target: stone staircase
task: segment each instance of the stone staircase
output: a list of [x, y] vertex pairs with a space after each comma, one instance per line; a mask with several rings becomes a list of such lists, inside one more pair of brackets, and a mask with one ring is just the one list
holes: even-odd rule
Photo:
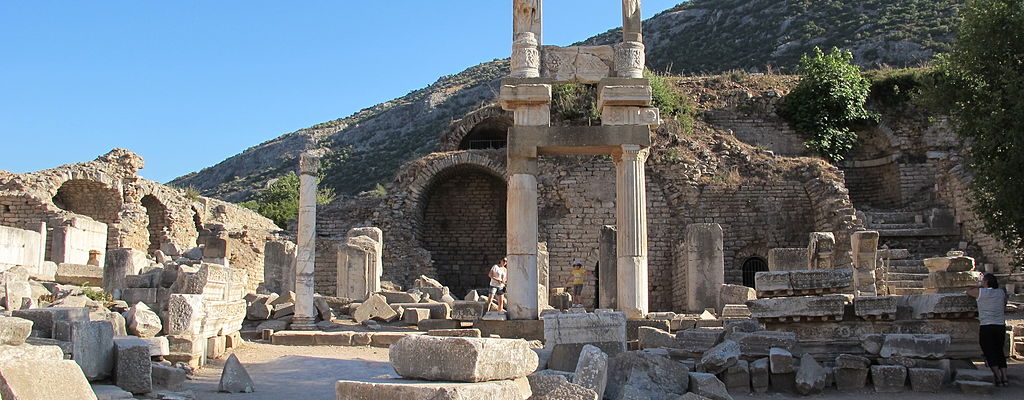
[[924, 282], [928, 275], [928, 270], [924, 265], [923, 260], [931, 257], [944, 256], [947, 251], [958, 247], [960, 240], [960, 232], [951, 210], [935, 208], [917, 211], [893, 210], [860, 212], [867, 229], [879, 231], [880, 257], [887, 271], [884, 277], [891, 295], [920, 294], [924, 292]]

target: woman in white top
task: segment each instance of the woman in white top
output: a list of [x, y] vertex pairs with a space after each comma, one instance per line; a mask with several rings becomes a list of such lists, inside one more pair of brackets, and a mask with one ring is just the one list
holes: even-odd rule
[[1004, 312], [1007, 301], [1007, 295], [1004, 289], [1000, 288], [997, 278], [992, 273], [985, 273], [980, 281], [978, 287], [970, 289], [966, 293], [976, 299], [980, 322], [979, 341], [987, 364], [993, 372], [996, 386], [1008, 386], [1006, 357], [1004, 352], [1005, 334], [1005, 323]]

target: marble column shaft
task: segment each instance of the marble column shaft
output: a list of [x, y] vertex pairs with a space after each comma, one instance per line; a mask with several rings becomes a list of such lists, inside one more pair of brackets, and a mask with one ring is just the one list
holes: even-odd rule
[[507, 309], [509, 319], [526, 319], [535, 320], [539, 318], [539, 302], [538, 295], [539, 275], [537, 265], [538, 216], [537, 203], [537, 180], [534, 174], [514, 174], [509, 177], [507, 211], [507, 253], [508, 262]]
[[315, 237], [316, 227], [317, 172], [319, 165], [319, 157], [309, 153], [303, 153], [300, 157], [300, 185], [296, 258], [295, 269], [295, 290], [296, 300], [291, 328], [297, 330], [315, 330], [315, 320], [316, 312], [313, 300], [314, 294]]
[[626, 314], [627, 318], [644, 318], [648, 311], [648, 264], [645, 174], [644, 166], [649, 152], [638, 145], [622, 145], [622, 152], [616, 156], [616, 212], [617, 232], [616, 239], [617, 269], [617, 306]]

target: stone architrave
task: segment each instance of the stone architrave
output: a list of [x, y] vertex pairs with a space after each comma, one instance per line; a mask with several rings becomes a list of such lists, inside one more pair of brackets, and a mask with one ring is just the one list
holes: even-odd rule
[[616, 227], [612, 225], [606, 225], [601, 228], [599, 243], [598, 289], [598, 308], [616, 309], [617, 293], [616, 289], [617, 279], [616, 232]]
[[720, 294], [721, 288], [724, 283], [724, 274], [723, 231], [720, 225], [715, 223], [689, 224], [686, 228], [687, 280], [687, 310], [691, 312], [699, 312], [709, 308], [720, 309]]
[[807, 317], [824, 317], [842, 320], [847, 297], [840, 295], [826, 295], [824, 296], [813, 296], [783, 297], [753, 300], [746, 302], [753, 318], [784, 318]]
[[337, 260], [337, 282], [336, 292], [337, 296], [361, 300], [365, 299], [372, 294], [380, 291], [379, 276], [375, 273], [380, 270], [377, 263], [380, 262], [380, 254], [377, 250], [379, 246], [373, 239], [367, 236], [348, 237], [345, 243], [338, 245]]
[[523, 377], [535, 371], [539, 363], [539, 358], [524, 339], [494, 339], [459, 337], [425, 336], [406, 336], [390, 346], [389, 359], [397, 374], [405, 378], [465, 382], [480, 382], [513, 379]]
[[266, 289], [272, 293], [281, 293], [294, 291], [295, 264], [296, 248], [295, 244], [289, 241], [283, 240], [279, 241], [268, 241], [264, 248], [264, 285]]
[[851, 235], [851, 241], [852, 255], [854, 270], [854, 288], [862, 292], [871, 294], [877, 293], [875, 286], [875, 270], [877, 266], [878, 254], [877, 250], [879, 235], [878, 231], [859, 231]]
[[648, 311], [648, 249], [645, 175], [644, 165], [649, 154], [648, 150], [638, 145], [622, 145], [620, 153], [613, 155], [616, 169], [617, 273], [617, 302], [619, 307], [625, 314], [627, 318], [640, 319], [644, 318]]
[[809, 244], [807, 250], [807, 262], [808, 268], [812, 270], [829, 269], [833, 269], [833, 262], [835, 246], [836, 241], [833, 233], [829, 232], [813, 232], [809, 234]]
[[804, 270], [808, 269], [807, 262], [807, 248], [774, 248], [769, 250], [767, 260], [768, 267], [769, 271], [783, 271]]
[[297, 241], [295, 289], [296, 296], [295, 311], [291, 324], [291, 328], [297, 330], [315, 330], [316, 311], [313, 300], [314, 289], [315, 244], [316, 220], [317, 174], [319, 167], [319, 156], [307, 152], [301, 154], [299, 163], [300, 181], [300, 192]]

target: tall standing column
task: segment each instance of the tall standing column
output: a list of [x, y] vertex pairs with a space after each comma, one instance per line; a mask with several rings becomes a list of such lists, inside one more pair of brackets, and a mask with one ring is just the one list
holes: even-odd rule
[[295, 270], [295, 299], [294, 314], [291, 325], [291, 329], [298, 330], [316, 330], [315, 320], [316, 312], [313, 300], [314, 294], [314, 271], [315, 249], [317, 174], [319, 165], [319, 157], [310, 153], [303, 153], [300, 157], [300, 184], [296, 259]]
[[507, 221], [508, 283], [507, 287], [508, 315], [509, 319], [526, 319], [535, 320], [539, 318], [539, 304], [538, 293], [539, 277], [537, 265], [538, 212], [537, 207], [537, 180], [534, 174], [511, 174], [508, 182]]
[[645, 183], [645, 164], [649, 151], [638, 145], [621, 145], [621, 153], [615, 157], [617, 183], [616, 187], [617, 255], [617, 306], [626, 313], [627, 318], [644, 318], [648, 311], [648, 288], [647, 225]]

